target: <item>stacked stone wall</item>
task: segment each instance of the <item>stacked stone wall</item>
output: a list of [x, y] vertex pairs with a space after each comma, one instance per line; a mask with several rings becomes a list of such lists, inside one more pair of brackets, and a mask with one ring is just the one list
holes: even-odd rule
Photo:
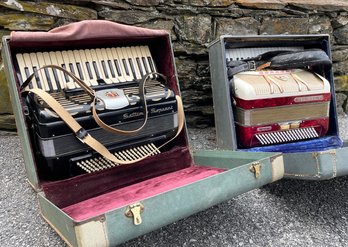
[[[104, 19], [132, 25], [150, 28], [168, 30], [172, 38], [176, 60], [176, 64], [184, 102], [187, 121], [191, 126], [203, 127], [213, 125], [213, 109], [207, 45], [222, 34], [243, 35], [272, 34], [327, 34], [331, 36], [336, 88], [339, 113], [347, 112], [348, 72], [348, 2], [344, 0], [331, 1], [325, 0], [209, 0], [106, 0], [35, 1], [0, 0], [0, 36], [8, 34], [14, 30], [46, 30], [72, 22], [88, 19]], [[0, 113], [0, 128], [12, 128], [10, 119], [12, 112], [9, 106], [5, 83], [0, 72]], [[7, 118], [5, 125], [1, 125], [2, 118]]]

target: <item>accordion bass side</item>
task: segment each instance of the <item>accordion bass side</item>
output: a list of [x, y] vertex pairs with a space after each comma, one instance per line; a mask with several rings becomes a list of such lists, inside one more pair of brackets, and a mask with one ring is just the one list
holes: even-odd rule
[[232, 92], [235, 111], [234, 110], [238, 142], [245, 147], [251, 147], [276, 144], [316, 138], [323, 136], [327, 133], [329, 125], [329, 110], [331, 95], [329, 82], [324, 78], [312, 72], [300, 69], [294, 70], [276, 70], [254, 71], [242, 72], [234, 75], [232, 82]]
[[[48, 65], [56, 65], [73, 74], [94, 90], [98, 96], [96, 104], [96, 109], [101, 120], [112, 127], [126, 131], [137, 129], [144, 121], [144, 113], [139, 94], [139, 81], [149, 73], [157, 72], [156, 66], [148, 46], [144, 45], [126, 46], [90, 49], [62, 50], [42, 52], [17, 53], [15, 67], [20, 85], [34, 72], [35, 76], [27, 87], [31, 89], [39, 88], [48, 93], [63, 106], [87, 132], [102, 144], [119, 159], [127, 161], [135, 160], [147, 154], [154, 155], [161, 152], [157, 147], [169, 140], [175, 135], [178, 128], [177, 104], [174, 92], [165, 85], [155, 74], [150, 76], [150, 80], [145, 86], [145, 99], [147, 103], [148, 117], [146, 125], [136, 134], [126, 135], [110, 133], [97, 125], [92, 115], [91, 98], [83, 89], [64, 73], [54, 68], [39, 69]], [[36, 151], [35, 155], [36, 161], [41, 169], [45, 170], [45, 176], [54, 179], [68, 177], [102, 170], [119, 165], [99, 155], [79, 140], [69, 128], [43, 100], [35, 95], [29, 94], [26, 98], [27, 120], [30, 130], [30, 134]]]

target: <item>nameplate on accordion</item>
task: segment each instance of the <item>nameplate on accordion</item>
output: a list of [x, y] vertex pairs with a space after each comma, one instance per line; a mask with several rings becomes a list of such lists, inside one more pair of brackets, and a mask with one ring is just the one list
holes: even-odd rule
[[242, 72], [233, 76], [231, 88], [234, 106], [234, 111], [238, 142], [242, 146], [247, 147], [251, 147], [284, 143], [317, 138], [323, 136], [327, 133], [329, 122], [329, 110], [331, 95], [329, 82], [321, 76], [310, 71], [301, 69], [295, 69], [293, 70], [275, 70], [253, 71]]

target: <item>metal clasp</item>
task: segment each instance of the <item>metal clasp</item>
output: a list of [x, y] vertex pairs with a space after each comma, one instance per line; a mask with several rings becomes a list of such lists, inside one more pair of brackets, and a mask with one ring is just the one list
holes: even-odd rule
[[256, 65], [255, 61], [247, 61], [247, 63], [250, 71], [251, 70], [253, 71], [256, 70]]
[[254, 162], [254, 164], [253, 162], [249, 170], [253, 173], [254, 173], [256, 179], [258, 179], [260, 175], [261, 165], [262, 164], [258, 162]]
[[139, 202], [128, 206], [125, 212], [125, 215], [128, 217], [133, 218], [133, 221], [134, 225], [140, 225], [142, 222], [141, 214], [144, 210], [144, 206]]
[[85, 143], [84, 139], [88, 136], [89, 136], [89, 133], [83, 128], [79, 129], [75, 134], [77, 139], [81, 141], [83, 143]]

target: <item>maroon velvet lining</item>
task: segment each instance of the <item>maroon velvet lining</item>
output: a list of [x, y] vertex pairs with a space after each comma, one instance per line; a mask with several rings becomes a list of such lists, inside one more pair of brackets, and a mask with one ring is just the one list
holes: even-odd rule
[[65, 207], [96, 196], [133, 184], [155, 177], [192, 166], [193, 162], [191, 155], [187, 147], [176, 147], [168, 151], [148, 158], [140, 162], [130, 165], [121, 166], [96, 173], [82, 175], [64, 180], [42, 184], [42, 188], [44, 191], [47, 198], [60, 208]]
[[82, 221], [102, 214], [106, 212], [147, 198], [194, 182], [225, 171], [222, 169], [207, 167], [193, 166], [188, 168], [177, 171], [135, 184], [123, 188], [97, 197], [92, 198], [70, 206], [63, 208], [64, 212], [77, 221]]
[[37, 43], [46, 42], [73, 41], [91, 39], [97, 39], [101, 40], [111, 38], [126, 38], [131, 39], [139, 37], [156, 37], [169, 35], [165, 30], [155, 30], [121, 24], [105, 20], [83, 20], [85, 21], [75, 22], [70, 24], [55, 28], [47, 32], [17, 32], [15, 31], [11, 32], [11, 41], [18, 44], [23, 43], [25, 44], [29, 42]]

